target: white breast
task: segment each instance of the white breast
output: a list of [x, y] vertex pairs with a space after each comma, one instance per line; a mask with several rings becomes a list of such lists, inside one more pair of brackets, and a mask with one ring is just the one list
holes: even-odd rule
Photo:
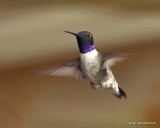
[[93, 50], [93, 51], [83, 54], [81, 54], [81, 60], [82, 60], [84, 64], [91, 63], [94, 61], [95, 61], [96, 57], [97, 57], [98, 53], [96, 49]]

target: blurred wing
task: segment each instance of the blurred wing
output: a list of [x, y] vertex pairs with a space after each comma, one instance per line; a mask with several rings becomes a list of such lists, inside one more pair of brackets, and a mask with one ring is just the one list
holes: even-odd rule
[[123, 61], [125, 59], [127, 59], [127, 55], [129, 54], [125, 54], [111, 53], [104, 53], [103, 56], [103, 60], [102, 69], [107, 68], [105, 67], [110, 67], [114, 65], [118, 62]]
[[57, 68], [48, 69], [48, 70], [41, 71], [37, 74], [43, 75], [56, 76], [63, 76], [74, 77], [78, 79], [85, 79], [80, 69], [80, 60], [79, 58], [74, 60], [73, 60], [66, 63], [57, 67]]

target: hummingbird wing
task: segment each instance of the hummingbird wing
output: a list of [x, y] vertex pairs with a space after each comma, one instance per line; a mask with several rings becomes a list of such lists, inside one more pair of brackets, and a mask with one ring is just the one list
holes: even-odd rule
[[128, 54], [124, 54], [112, 53], [103, 53], [103, 58], [102, 69], [107, 68], [105, 67], [110, 67], [114, 65], [118, 62], [123, 61], [123, 60], [128, 58], [126, 57], [127, 55]]
[[74, 77], [78, 79], [85, 79], [81, 71], [80, 66], [80, 58], [73, 60], [61, 65], [56, 68], [52, 68], [47, 70], [41, 71], [38, 73], [41, 75], [58, 76], [63, 76]]

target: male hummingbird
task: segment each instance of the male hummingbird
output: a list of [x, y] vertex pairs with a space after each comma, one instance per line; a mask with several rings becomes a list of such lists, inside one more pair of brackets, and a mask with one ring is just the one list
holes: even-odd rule
[[43, 74], [57, 76], [67, 76], [74, 77], [78, 79], [85, 79], [89, 81], [91, 86], [93, 89], [100, 88], [104, 89], [109, 88], [113, 90], [113, 94], [119, 98], [121, 98], [126, 97], [126, 96], [125, 92], [121, 89], [119, 85], [115, 79], [110, 68], [110, 66], [114, 65], [115, 63], [124, 59], [126, 58], [124, 56], [120, 54], [110, 53], [102, 53], [97, 51], [94, 45], [94, 41], [93, 36], [90, 32], [86, 31], [82, 31], [78, 33], [68, 32], [70, 31], [65, 31], [65, 32], [73, 35], [76, 36], [77, 41], [80, 53], [80, 57], [76, 59], [70, 61], [53, 69], [47, 70], [49, 71], [44, 71]]

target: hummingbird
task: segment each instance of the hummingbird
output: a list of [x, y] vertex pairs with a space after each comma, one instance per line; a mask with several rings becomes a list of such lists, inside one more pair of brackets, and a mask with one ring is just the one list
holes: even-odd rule
[[65, 31], [65, 32], [73, 35], [76, 37], [80, 53], [80, 57], [65, 63], [55, 68], [44, 71], [43, 74], [53, 76], [64, 76], [73, 77], [79, 79], [84, 79], [89, 81], [90, 85], [93, 89], [112, 89], [113, 95], [121, 99], [121, 98], [125, 98], [127, 97], [126, 94], [119, 85], [114, 76], [110, 68], [113, 64], [114, 66], [116, 62], [121, 61], [124, 59], [126, 59], [123, 54], [111, 53], [102, 53], [96, 50], [94, 43], [94, 39], [92, 34], [91, 33], [87, 31], [83, 31], [76, 33], [71, 32], [69, 31]]

